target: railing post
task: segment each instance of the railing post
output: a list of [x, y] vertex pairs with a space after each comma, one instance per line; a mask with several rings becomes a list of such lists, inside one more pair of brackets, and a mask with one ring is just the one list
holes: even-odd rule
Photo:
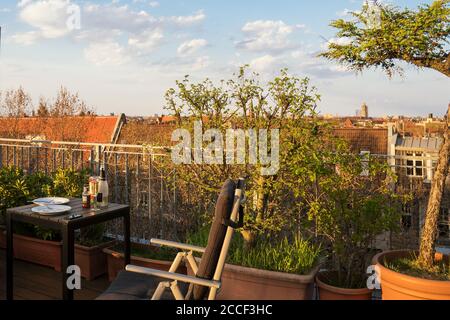
[[17, 149], [15, 145], [13, 148], [13, 165], [16, 169], [17, 167], [17, 160], [16, 153]]
[[129, 157], [128, 152], [125, 156], [125, 203], [128, 204], [129, 204]]
[[56, 172], [57, 168], [57, 164], [56, 149], [53, 149], [52, 152], [52, 171], [55, 172]]
[[71, 170], [73, 171], [75, 168], [74, 150], [72, 148], [71, 150]]
[[94, 174], [94, 161], [95, 153], [93, 148], [91, 148], [90, 151], [90, 175], [93, 176]]
[[28, 170], [27, 174], [31, 174], [32, 172], [31, 158], [32, 156], [32, 148], [30, 145], [28, 148], [28, 160], [27, 158], [28, 166]]
[[152, 201], [151, 197], [152, 185], [152, 157], [153, 156], [149, 155], [149, 163], [148, 182], [148, 211], [150, 223], [151, 223], [152, 213]]
[[114, 155], [114, 184], [115, 202], [118, 203], [119, 201], [119, 183], [118, 164], [118, 155], [116, 152]]
[[63, 171], [65, 168], [65, 149], [61, 149], [62, 153], [61, 160], [61, 167]]
[[25, 147], [21, 146], [21, 169], [24, 170], [24, 148]]
[[46, 147], [43, 149], [45, 150], [44, 154], [45, 158], [44, 161], [45, 171], [45, 175], [48, 175], [49, 172], [48, 167], [48, 148]]
[[39, 162], [40, 148], [38, 145], [36, 148], [36, 172], [39, 172], [39, 167], [40, 169]]
[[102, 159], [101, 157], [102, 151], [102, 147], [103, 146], [99, 145], [97, 147], [97, 154], [96, 158], [97, 162], [97, 175], [100, 175], [101, 159]]
[[106, 179], [107, 177], [107, 157], [106, 150], [104, 150], [102, 155], [102, 159], [103, 167], [105, 171]]
[[3, 168], [3, 146], [0, 145], [0, 169]]
[[140, 214], [140, 180], [139, 182], [140, 176], [140, 155], [137, 155], [136, 174], [136, 178], [135, 176], [136, 182], [136, 203], [138, 214]]

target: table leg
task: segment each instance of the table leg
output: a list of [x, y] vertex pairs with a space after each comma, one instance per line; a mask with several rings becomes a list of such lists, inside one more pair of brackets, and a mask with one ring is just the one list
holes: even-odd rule
[[6, 215], [6, 235], [7, 245], [6, 268], [6, 286], [7, 300], [13, 300], [13, 267], [14, 263], [13, 248], [13, 224], [11, 214], [7, 212]]
[[74, 230], [69, 227], [65, 227], [62, 231], [63, 244], [62, 245], [62, 274], [63, 272], [62, 281], [62, 294], [64, 300], [73, 300], [74, 294], [73, 290], [68, 288], [67, 282], [69, 275], [67, 272], [67, 268], [72, 265], [74, 265]]
[[124, 232], [124, 239], [125, 249], [124, 253], [125, 257], [125, 266], [129, 264], [130, 264], [131, 247], [130, 240], [130, 219], [129, 208], [128, 211], [123, 220]]

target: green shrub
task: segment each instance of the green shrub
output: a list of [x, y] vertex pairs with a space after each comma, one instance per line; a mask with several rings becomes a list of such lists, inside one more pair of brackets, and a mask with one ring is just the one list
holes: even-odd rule
[[[294, 236], [292, 241], [286, 237], [279, 240], [258, 239], [254, 246], [246, 246], [241, 233], [235, 232], [231, 241], [227, 259], [227, 263], [251, 268], [297, 274], [307, 274], [318, 262], [322, 251], [320, 246], [312, 243], [309, 241]], [[205, 247], [207, 244], [210, 226], [200, 228], [197, 232], [188, 235], [187, 242], [191, 244]]]
[[230, 252], [229, 263], [252, 268], [296, 274], [306, 274], [310, 272], [313, 267], [317, 264], [321, 251], [320, 246], [314, 245], [310, 241], [298, 238], [294, 238], [291, 242], [286, 238], [281, 239], [283, 240], [273, 243], [265, 241], [256, 244], [256, 246], [248, 249], [242, 247]]
[[24, 174], [22, 170], [11, 167], [5, 167], [0, 170], [0, 224], [4, 224], [4, 216], [6, 213], [6, 209], [9, 208], [20, 206], [26, 203], [30, 195], [30, 193]]
[[87, 170], [77, 171], [69, 169], [59, 169], [52, 175], [53, 182], [52, 191], [51, 189], [52, 196], [75, 197], [80, 197], [83, 191], [83, 187], [87, 182], [88, 178], [88, 174]]
[[[6, 209], [26, 205], [28, 202], [40, 197], [54, 196], [67, 197], [80, 197], [88, 178], [88, 174], [87, 170], [77, 171], [70, 169], [59, 169], [51, 175], [46, 175], [40, 172], [27, 175], [24, 174], [23, 170], [13, 167], [5, 167], [0, 170], [0, 224], [4, 224]], [[40, 239], [53, 241], [62, 239], [60, 234], [55, 231], [27, 224], [19, 223], [15, 225], [16, 232], [25, 235], [35, 237]], [[87, 246], [95, 245], [102, 242], [105, 226], [102, 224], [84, 228], [77, 234], [77, 242]]]

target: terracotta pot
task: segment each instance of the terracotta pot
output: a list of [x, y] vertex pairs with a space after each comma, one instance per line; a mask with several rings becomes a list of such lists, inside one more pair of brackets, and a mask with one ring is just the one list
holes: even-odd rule
[[319, 295], [320, 300], [372, 300], [372, 291], [367, 288], [355, 289], [342, 288], [333, 286], [325, 283], [325, 279], [324, 275], [329, 272], [320, 272], [316, 278], [316, 282], [318, 287]]
[[112, 246], [117, 242], [113, 241], [110, 241], [93, 247], [88, 247], [76, 244], [75, 247], [75, 263], [80, 267], [81, 271], [81, 275], [89, 281], [90, 281], [101, 276], [107, 272], [107, 259], [106, 255], [103, 251], [104, 248]]
[[14, 235], [13, 240], [14, 258], [54, 268], [57, 272], [61, 271], [61, 242], [50, 241], [42, 240], [31, 237], [15, 234]]
[[[124, 269], [124, 254], [120, 252], [116, 251], [112, 248], [106, 248], [102, 250], [107, 255], [107, 265], [108, 277], [109, 281], [113, 281], [116, 277], [118, 272]], [[160, 270], [167, 271], [169, 270], [172, 263], [172, 261], [168, 261], [149, 259], [136, 256], [131, 256], [131, 264], [144, 267]], [[178, 268], [177, 273], [186, 274], [186, 268], [183, 264]], [[150, 245], [146, 246], [138, 244], [132, 244], [132, 246], [146, 247], [150, 250], [155, 250], [155, 247]]]
[[[380, 279], [382, 288], [382, 300], [450, 300], [450, 281], [441, 281], [424, 279], [411, 276], [396, 272], [385, 267], [384, 265], [385, 261], [390, 262], [400, 258], [406, 258], [410, 257], [415, 253], [412, 251], [401, 250], [397, 251], [389, 251], [378, 254], [374, 257], [372, 262], [378, 266], [379, 268]], [[448, 261], [449, 257], [440, 255], [440, 258]]]
[[[222, 278], [222, 286], [217, 295], [217, 300], [312, 300], [314, 293], [314, 278], [319, 269], [319, 266], [315, 267], [308, 275], [301, 275], [278, 272], [264, 270], [233, 265], [226, 264], [223, 271]], [[193, 275], [192, 271], [188, 265], [188, 274]], [[199, 258], [196, 262], [199, 263]]]
[[[42, 240], [30, 237], [14, 234], [14, 254], [15, 258], [45, 266], [51, 267], [56, 271], [61, 272], [61, 256], [62, 246], [61, 242]], [[107, 271], [106, 256], [103, 252], [103, 248], [114, 245], [115, 241], [111, 241], [94, 247], [87, 247], [75, 244], [75, 263], [80, 267], [82, 276], [88, 280], [92, 280], [106, 273]]]

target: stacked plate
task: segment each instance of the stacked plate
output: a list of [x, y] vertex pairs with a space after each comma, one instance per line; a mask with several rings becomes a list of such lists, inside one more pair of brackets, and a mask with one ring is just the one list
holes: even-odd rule
[[45, 198], [41, 198], [33, 200], [33, 203], [39, 205], [32, 208], [32, 211], [41, 215], [51, 216], [55, 216], [64, 214], [72, 209], [71, 207], [66, 205], [70, 200], [66, 198], [56, 197], [49, 197]]

